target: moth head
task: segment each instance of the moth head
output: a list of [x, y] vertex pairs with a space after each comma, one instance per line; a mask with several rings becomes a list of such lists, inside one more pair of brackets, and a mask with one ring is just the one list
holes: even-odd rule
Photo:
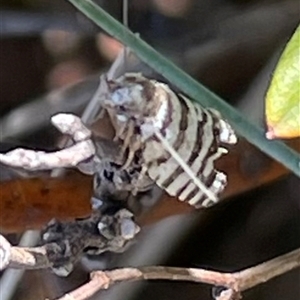
[[136, 76], [131, 76], [127, 75], [120, 78], [116, 80], [107, 80], [108, 93], [107, 100], [105, 100], [104, 104], [106, 108], [114, 110], [117, 115], [121, 115], [125, 117], [132, 118], [136, 120], [141, 120], [149, 115], [150, 111], [149, 110], [150, 107], [149, 102], [149, 90], [150, 88], [148, 80], [141, 77]]

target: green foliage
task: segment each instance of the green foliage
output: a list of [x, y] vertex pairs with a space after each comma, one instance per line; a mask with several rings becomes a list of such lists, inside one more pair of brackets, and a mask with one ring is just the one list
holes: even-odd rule
[[288, 43], [282, 55], [276, 68], [268, 91], [266, 97], [266, 116], [268, 128], [267, 137], [270, 138], [291, 138], [300, 136], [300, 25]]

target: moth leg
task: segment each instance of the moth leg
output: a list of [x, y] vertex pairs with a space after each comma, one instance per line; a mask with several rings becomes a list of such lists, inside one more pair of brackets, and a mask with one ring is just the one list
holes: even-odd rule
[[135, 131], [135, 126], [133, 122], [128, 123], [128, 129], [126, 133], [126, 135], [123, 141], [123, 144], [121, 149], [121, 153], [124, 155], [128, 148], [129, 152], [125, 162], [122, 167], [123, 170], [126, 170], [132, 163], [133, 162], [136, 151], [140, 149], [141, 147], [141, 142], [135, 134], [134, 129]]
[[122, 139], [122, 135], [123, 136], [125, 131], [127, 127], [127, 124], [122, 125], [124, 126], [120, 126], [119, 125], [118, 130], [116, 130], [116, 133], [113, 139], [113, 141], [119, 141], [117, 140]]
[[[133, 122], [129, 122], [128, 127], [125, 138], [124, 137], [123, 144], [121, 150], [123, 154], [124, 154], [126, 150], [129, 146], [131, 142], [131, 140], [134, 135], [134, 126]], [[122, 131], [124, 131], [123, 129]]]
[[139, 191], [141, 191], [141, 187], [137, 184], [142, 181], [143, 181], [146, 175], [148, 170], [148, 166], [144, 164], [142, 167], [142, 168], [139, 174], [133, 189], [131, 192], [133, 196], [136, 196]]
[[[129, 168], [129, 167], [132, 163], [134, 159], [136, 153], [141, 147], [141, 142], [139, 140], [135, 140], [128, 148], [129, 152], [125, 162], [122, 167], [123, 170], [125, 170]], [[128, 146], [130, 144], [129, 142]], [[124, 151], [126, 150], [125, 148]]]

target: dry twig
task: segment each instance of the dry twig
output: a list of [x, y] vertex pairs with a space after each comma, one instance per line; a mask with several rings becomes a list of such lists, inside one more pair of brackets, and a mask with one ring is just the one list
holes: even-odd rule
[[[144, 280], [161, 280], [200, 282], [217, 286], [222, 286], [226, 288], [218, 295], [217, 300], [236, 300], [240, 298], [240, 293], [255, 286], [265, 282], [300, 266], [300, 248], [289, 253], [253, 267], [233, 273], [224, 273], [200, 269], [154, 266], [135, 268], [124, 268], [107, 271], [96, 271], [91, 274], [91, 280], [86, 284], [58, 299], [59, 300], [82, 300], [87, 299], [100, 290], [107, 289], [118, 282]], [[47, 268], [52, 265], [48, 258], [45, 246], [33, 248], [9, 247], [10, 253], [0, 257], [10, 257], [9, 267], [30, 269], [39, 268]], [[1, 244], [1, 249], [5, 248]]]
[[11, 246], [9, 242], [1, 235], [0, 236], [0, 271], [4, 269], [8, 266], [11, 259]]
[[71, 114], [58, 114], [53, 116], [51, 120], [53, 125], [64, 134], [70, 135], [75, 144], [67, 148], [51, 153], [47, 153], [43, 151], [39, 151], [24, 149], [22, 148], [16, 149], [4, 154], [0, 154], [0, 163], [15, 168], [21, 168], [28, 171], [49, 170], [58, 168], [77, 167], [83, 172], [89, 174], [93, 174], [97, 168], [100, 162], [98, 158], [95, 156], [96, 150], [94, 144], [91, 140], [91, 132], [83, 123], [79, 117]]
[[19, 269], [39, 269], [52, 268], [55, 273], [61, 276], [67, 276], [72, 270], [74, 265], [82, 256], [85, 252], [99, 254], [106, 251], [117, 252], [121, 252], [125, 250], [139, 231], [139, 227], [133, 222], [133, 214], [125, 209], [121, 209], [113, 214], [107, 214], [99, 212], [95, 212], [90, 218], [63, 223], [54, 221], [50, 223], [42, 236], [44, 245], [39, 247], [12, 247], [4, 237], [0, 235], [0, 270], [9, 267]]
[[11, 151], [5, 154], [0, 154], [0, 162], [8, 166], [18, 168], [22, 168], [29, 171], [48, 170], [63, 167], [69, 167], [78, 165], [81, 162], [92, 157], [95, 152], [93, 144], [91, 141], [82, 141], [70, 147], [56, 152], [48, 153], [41, 151], [30, 150], [19, 148]]
[[241, 271], [233, 273], [223, 273], [199, 269], [164, 267], [157, 266], [152, 267], [130, 268], [118, 269], [110, 271], [97, 271], [92, 273], [91, 281], [72, 292], [58, 299], [59, 300], [82, 300], [87, 299], [101, 289], [106, 289], [115, 283], [123, 281], [150, 280], [156, 280], [160, 279], [165, 280], [198, 282], [227, 287], [227, 289], [221, 292], [216, 300], [236, 300], [240, 298], [239, 293], [287, 272], [300, 266], [300, 248], [294, 251], [251, 268]]
[[126, 268], [109, 271], [97, 271], [92, 273], [90, 282], [84, 285], [70, 293], [57, 300], [82, 300], [87, 299], [93, 295], [99, 290], [108, 288], [115, 283], [123, 281], [150, 280], [163, 280], [182, 281], [199, 282], [214, 285], [223, 286], [228, 289], [222, 291], [216, 300], [236, 300], [240, 298], [240, 293], [255, 286], [265, 282], [275, 277], [285, 273], [293, 269], [300, 267], [300, 249], [296, 250], [278, 257], [269, 261], [241, 271], [233, 273], [224, 273], [199, 269], [167, 267], [155, 266], [136, 268]]

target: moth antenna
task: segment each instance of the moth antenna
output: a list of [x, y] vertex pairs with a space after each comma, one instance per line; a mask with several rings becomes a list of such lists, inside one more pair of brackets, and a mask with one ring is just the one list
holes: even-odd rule
[[206, 187], [196, 176], [192, 170], [185, 162], [176, 151], [163, 136], [159, 131], [155, 131], [155, 133], [156, 137], [160, 140], [164, 147], [172, 156], [178, 163], [186, 173], [194, 182], [201, 191], [211, 200], [216, 203], [218, 202], [218, 199], [213, 192], [212, 192], [208, 189]]

